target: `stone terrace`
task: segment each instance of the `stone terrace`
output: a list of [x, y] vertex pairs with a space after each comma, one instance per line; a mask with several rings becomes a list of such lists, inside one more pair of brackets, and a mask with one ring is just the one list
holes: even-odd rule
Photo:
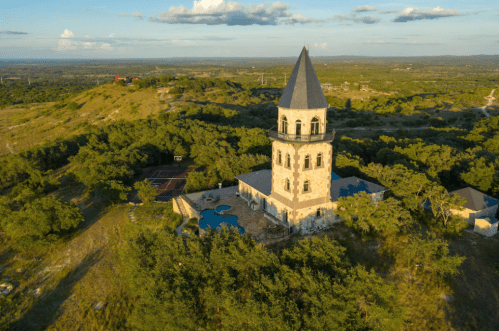
[[[241, 198], [236, 196], [236, 192], [238, 191], [238, 186], [234, 186], [225, 188], [189, 194], [185, 195], [187, 203], [190, 203], [196, 210], [201, 211], [208, 209], [212, 209], [222, 205], [227, 205], [232, 208], [223, 212], [226, 214], [231, 214], [237, 216], [239, 226], [243, 227], [246, 232], [257, 239], [264, 238], [265, 234], [263, 229], [272, 223], [264, 217], [264, 212], [260, 210], [254, 210], [249, 207], [247, 202]], [[220, 196], [220, 201], [214, 202], [216, 199], [208, 202], [207, 199], [202, 199], [202, 196], [208, 197], [211, 192], [212, 197]]]

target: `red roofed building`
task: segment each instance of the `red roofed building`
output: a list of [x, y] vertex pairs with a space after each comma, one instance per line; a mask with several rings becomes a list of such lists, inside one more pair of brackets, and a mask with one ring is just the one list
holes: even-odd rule
[[129, 81], [129, 77], [125, 76], [115, 76], [115, 80], [116, 82], [120, 81], [124, 80], [123, 81], [127, 82]]

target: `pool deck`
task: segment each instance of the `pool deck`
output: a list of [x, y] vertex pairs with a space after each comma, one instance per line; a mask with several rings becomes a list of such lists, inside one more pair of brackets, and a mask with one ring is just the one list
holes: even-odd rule
[[[264, 228], [271, 222], [264, 217], [264, 212], [260, 210], [254, 210], [250, 208], [245, 200], [235, 195], [238, 190], [238, 186], [234, 186], [225, 188], [187, 194], [186, 197], [194, 203], [199, 211], [207, 209], [213, 209], [222, 205], [227, 205], [232, 208], [223, 213], [237, 216], [239, 226], [243, 227], [246, 233], [251, 235], [257, 239], [261, 238], [264, 233]], [[212, 197], [220, 196], [220, 200], [216, 202], [212, 201], [207, 201], [201, 198], [204, 194], [206, 198], [211, 192]]]

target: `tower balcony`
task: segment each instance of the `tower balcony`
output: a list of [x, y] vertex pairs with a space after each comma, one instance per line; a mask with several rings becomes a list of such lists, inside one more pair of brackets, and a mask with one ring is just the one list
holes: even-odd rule
[[334, 139], [335, 131], [328, 133], [317, 134], [311, 135], [299, 135], [283, 133], [275, 131], [269, 130], [268, 135], [270, 139], [276, 140], [284, 142], [301, 143], [327, 142], [332, 142]]

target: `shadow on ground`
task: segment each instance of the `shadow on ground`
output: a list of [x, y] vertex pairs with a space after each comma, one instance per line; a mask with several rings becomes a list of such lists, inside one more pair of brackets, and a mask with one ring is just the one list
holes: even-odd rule
[[43, 293], [36, 304], [30, 309], [18, 320], [10, 326], [10, 330], [45, 330], [55, 321], [61, 312], [61, 307], [66, 300], [71, 296], [73, 287], [84, 277], [91, 267], [97, 263], [101, 257], [101, 250], [97, 250], [89, 255], [77, 266], [66, 275], [53, 290], [47, 293]]
[[458, 254], [466, 258], [461, 267], [460, 274], [451, 280], [451, 287], [454, 293], [454, 299], [449, 305], [454, 311], [451, 316], [452, 326], [457, 330], [498, 330], [499, 322], [499, 259], [496, 254], [499, 249], [499, 234], [489, 239], [478, 235], [465, 234], [462, 239], [451, 242], [449, 246], [451, 255]]

